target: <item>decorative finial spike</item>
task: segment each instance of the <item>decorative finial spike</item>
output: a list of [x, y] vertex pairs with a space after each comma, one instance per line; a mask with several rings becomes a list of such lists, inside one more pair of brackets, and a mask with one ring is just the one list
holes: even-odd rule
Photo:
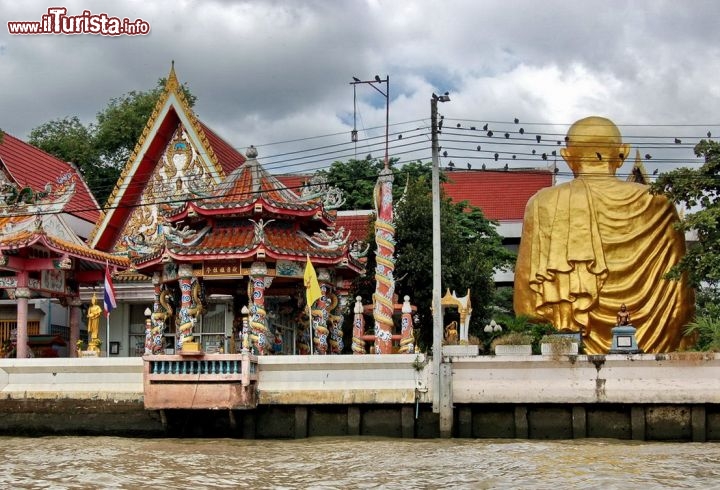
[[167, 79], [165, 87], [166, 91], [175, 91], [179, 88], [179, 83], [175, 71], [174, 64], [174, 60], [171, 60], [171, 69]]

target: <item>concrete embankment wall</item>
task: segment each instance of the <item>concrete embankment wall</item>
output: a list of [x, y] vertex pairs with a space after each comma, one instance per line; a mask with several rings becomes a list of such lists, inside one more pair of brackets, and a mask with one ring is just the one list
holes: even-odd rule
[[[259, 358], [258, 373], [258, 408], [250, 410], [183, 410], [147, 411], [143, 408], [142, 359], [134, 358], [0, 360], [0, 434], [77, 434], [219, 436], [282, 438], [358, 435], [401, 437], [438, 437], [439, 417], [431, 408], [434, 375], [424, 356], [399, 356], [283, 356]], [[447, 381], [453, 406], [453, 435], [459, 437], [494, 438], [566, 438], [599, 437], [647, 440], [720, 440], [720, 355], [687, 354], [667, 356], [578, 356], [557, 358], [539, 356], [445, 358], [443, 363], [452, 377]]]

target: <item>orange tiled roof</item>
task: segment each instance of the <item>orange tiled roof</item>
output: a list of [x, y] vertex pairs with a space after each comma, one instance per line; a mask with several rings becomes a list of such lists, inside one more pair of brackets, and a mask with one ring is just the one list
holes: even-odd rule
[[351, 242], [355, 240], [362, 241], [366, 240], [371, 229], [374, 218], [374, 211], [339, 211], [335, 223], [336, 230], [343, 226], [346, 231], [351, 232], [349, 240]]
[[507, 220], [522, 220], [527, 202], [538, 190], [553, 185], [553, 175], [551, 171], [545, 170], [520, 170], [516, 171], [480, 170], [456, 170], [445, 173], [449, 181], [442, 184], [446, 195], [456, 202], [467, 200], [470, 205], [480, 208], [488, 219], [500, 221]]
[[252, 257], [262, 248], [267, 256], [275, 259], [300, 260], [309, 255], [313, 262], [324, 264], [337, 264], [346, 259], [358, 270], [362, 267], [360, 263], [349, 257], [347, 245], [332, 249], [319, 248], [310, 243], [294, 223], [268, 223], [264, 228], [264, 240], [257, 240], [252, 222], [231, 222], [216, 227], [209, 231], [198, 243], [191, 245], [171, 242], [167, 242], [164, 248], [155, 252], [135, 259], [136, 264], [146, 264], [157, 261], [165, 252], [179, 260], [191, 258], [198, 260], [207, 260]]
[[14, 234], [3, 236], [0, 240], [0, 250], [14, 250], [31, 247], [37, 244], [41, 245], [57, 253], [64, 254], [66, 253], [73, 257], [101, 264], [109, 263], [116, 266], [125, 267], [129, 267], [129, 261], [126, 257], [118, 256], [98, 251], [84, 245], [80, 245], [55, 237], [49, 235], [42, 231], [35, 231], [24, 230]]
[[[73, 166], [11, 135], [4, 133], [0, 146], [0, 158], [14, 181], [21, 186], [28, 186], [37, 191], [42, 191], [47, 183], [54, 184], [55, 180], [63, 174], [69, 173], [78, 174]], [[99, 207], [84, 180], [78, 176], [75, 192], [70, 201], [65, 207], [65, 211], [70, 214], [89, 222], [97, 222], [100, 216]]]

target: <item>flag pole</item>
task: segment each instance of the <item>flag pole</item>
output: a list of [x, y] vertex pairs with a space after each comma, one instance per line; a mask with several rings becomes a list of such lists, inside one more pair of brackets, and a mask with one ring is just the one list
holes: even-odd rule
[[109, 319], [110, 315], [109, 312], [106, 316], [106, 357], [110, 358], [110, 339], [109, 341], [110, 333], [110, 326]]
[[313, 355], [314, 337], [312, 318], [312, 314], [311, 312], [312, 310], [311, 305], [307, 304], [308, 312], [309, 323], [310, 341], [310, 355]]

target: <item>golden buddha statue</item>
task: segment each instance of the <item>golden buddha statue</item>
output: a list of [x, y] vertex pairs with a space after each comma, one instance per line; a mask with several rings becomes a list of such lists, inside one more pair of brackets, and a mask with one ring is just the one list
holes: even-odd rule
[[667, 280], [662, 277], [685, 253], [684, 236], [672, 227], [678, 218], [675, 208], [665, 197], [648, 194], [646, 186], [617, 179], [614, 174], [629, 154], [630, 147], [623, 143], [618, 129], [609, 119], [589, 116], [574, 123], [569, 130], [561, 155], [573, 172], [575, 180], [539, 191], [527, 204], [521, 241], [515, 271], [514, 308], [516, 313], [549, 321], [560, 331], [581, 332], [586, 352], [592, 354], [607, 353], [610, 348], [618, 310], [623, 303], [632, 311], [638, 346], [645, 352], [670, 352], [683, 346], [683, 328], [694, 314], [694, 293], [684, 277], [678, 281]]

